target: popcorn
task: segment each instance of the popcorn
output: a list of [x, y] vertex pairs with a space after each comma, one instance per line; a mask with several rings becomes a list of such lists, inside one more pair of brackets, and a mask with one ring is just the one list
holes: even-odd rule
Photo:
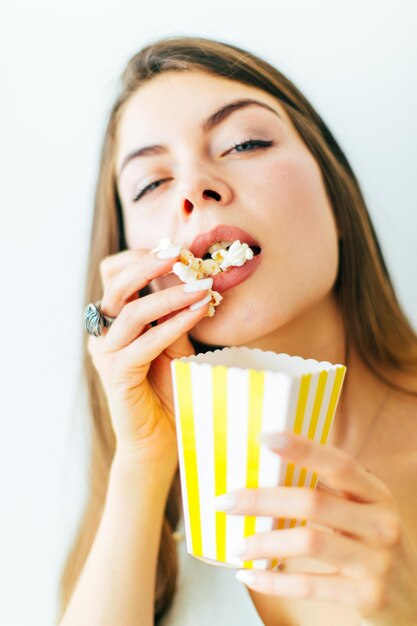
[[238, 240], [234, 241], [227, 251], [227, 255], [225, 256], [223, 261], [220, 265], [221, 269], [223, 270], [231, 266], [241, 266], [248, 260], [250, 260], [254, 257], [253, 252], [248, 245], [249, 244], [243, 243], [243, 244]]
[[185, 264], [190, 264], [193, 260], [197, 261], [202, 262], [202, 259], [199, 259], [195, 257], [194, 256], [190, 251], [183, 249], [182, 248], [180, 255], [180, 261]]
[[211, 303], [215, 306], [217, 306], [223, 298], [220, 293], [216, 291], [212, 291], [212, 299]]
[[202, 261], [202, 265], [201, 266], [200, 271], [203, 275], [201, 277], [213, 275], [215, 275], [221, 272], [220, 266], [218, 262], [212, 259], [207, 259]]
[[[232, 266], [242, 266], [247, 260], [251, 260], [254, 255], [248, 244], [236, 240], [233, 242], [223, 241], [215, 243], [207, 250], [212, 259], [202, 259], [194, 256], [190, 250], [182, 249], [180, 255], [180, 260], [173, 265], [172, 271], [185, 283], [215, 275], [223, 271]], [[207, 314], [208, 317], [213, 317], [215, 313], [215, 308], [223, 298], [218, 291], [209, 290], [211, 297]], [[165, 250], [176, 245], [168, 238], [163, 238], [152, 252], [156, 252], [160, 250]]]
[[186, 283], [192, 281], [197, 280], [197, 272], [195, 271], [189, 266], [181, 262], [176, 262], [173, 266], [173, 272], [179, 277], [182, 282]]
[[215, 261], [219, 264], [223, 263], [227, 256], [228, 255], [227, 250], [223, 249], [219, 249], [211, 254], [212, 259]]
[[208, 318], [214, 316], [215, 312], [215, 306], [217, 306], [223, 298], [220, 293], [216, 291], [211, 290], [210, 289], [212, 298], [209, 304], [209, 308], [207, 314]]

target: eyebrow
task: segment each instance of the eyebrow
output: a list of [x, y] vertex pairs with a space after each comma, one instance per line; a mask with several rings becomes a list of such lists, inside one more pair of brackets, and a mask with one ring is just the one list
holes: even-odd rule
[[[246, 98], [235, 100], [223, 106], [201, 123], [201, 128], [204, 134], [208, 134], [214, 128], [219, 125], [230, 116], [233, 112], [252, 106], [256, 106], [261, 107], [273, 113], [278, 117], [282, 119], [278, 112], [273, 108], [267, 104], [259, 100]], [[119, 178], [124, 168], [130, 161], [139, 157], [146, 157], [159, 155], [167, 153], [167, 147], [163, 145], [150, 145], [135, 150], [125, 156], [122, 162], [118, 175]]]

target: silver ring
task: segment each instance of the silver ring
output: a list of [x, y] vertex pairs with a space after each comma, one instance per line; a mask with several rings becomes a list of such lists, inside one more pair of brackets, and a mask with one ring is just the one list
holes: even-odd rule
[[99, 301], [94, 304], [91, 303], [86, 306], [84, 313], [84, 323], [85, 329], [87, 333], [93, 336], [97, 337], [101, 335], [103, 331], [103, 328], [109, 328], [113, 322], [116, 318], [105, 315], [101, 310], [101, 301]]

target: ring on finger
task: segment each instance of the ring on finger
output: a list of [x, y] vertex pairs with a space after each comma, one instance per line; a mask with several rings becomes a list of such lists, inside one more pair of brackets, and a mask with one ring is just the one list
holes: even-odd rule
[[100, 300], [94, 304], [90, 302], [85, 309], [84, 314], [84, 324], [86, 332], [91, 335], [97, 337], [101, 335], [104, 328], [109, 328], [116, 318], [115, 317], [111, 317], [103, 313], [101, 309], [101, 305], [102, 301]]

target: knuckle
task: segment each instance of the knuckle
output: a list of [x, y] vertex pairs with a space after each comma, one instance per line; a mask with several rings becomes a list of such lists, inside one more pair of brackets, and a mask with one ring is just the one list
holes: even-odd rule
[[170, 288], [171, 289], [166, 289], [161, 292], [161, 296], [163, 301], [163, 306], [170, 312], [176, 311], [179, 307], [179, 292], [175, 287], [174, 289]]
[[239, 503], [245, 507], [245, 510], [249, 510], [258, 511], [259, 505], [260, 504], [259, 499], [260, 495], [258, 489], [250, 488], [242, 491], [239, 497]]
[[313, 519], [317, 517], [320, 512], [322, 512], [324, 505], [324, 494], [318, 491], [307, 488], [305, 491], [305, 509], [304, 513], [305, 517]]
[[177, 312], [171, 317], [169, 321], [171, 321], [176, 326], [177, 332], [184, 332], [188, 328], [190, 324], [190, 320], [188, 314], [188, 309], [184, 309]]
[[395, 546], [399, 544], [401, 539], [402, 534], [402, 530], [400, 521], [397, 516], [392, 515], [390, 520], [386, 523], [385, 532], [386, 536], [389, 535], [390, 545]]
[[379, 519], [377, 523], [375, 523], [375, 528], [377, 536], [384, 541], [384, 543], [389, 545], [393, 547], [399, 544], [401, 539], [402, 533], [401, 523], [397, 515], [393, 513], [389, 512], [384, 515], [383, 522]]
[[138, 301], [134, 300], [125, 304], [120, 314], [118, 315], [122, 316], [123, 322], [127, 324], [138, 321], [137, 302]]
[[159, 330], [160, 330], [158, 326], [151, 326], [146, 332], [144, 336], [145, 337], [147, 342], [152, 345], [153, 344], [158, 340]]
[[385, 551], [380, 554], [377, 565], [376, 570], [377, 574], [385, 578], [390, 575], [393, 570], [394, 564], [394, 559], [392, 553], [388, 551]]
[[311, 577], [300, 574], [297, 577], [295, 583], [298, 589], [300, 596], [305, 597], [314, 597], [314, 585], [313, 581]]
[[322, 548], [323, 544], [323, 534], [316, 529], [304, 527], [304, 532], [304, 537], [303, 537], [305, 553], [311, 555], [315, 555], [319, 554]]
[[375, 612], [387, 607], [388, 603], [388, 589], [386, 584], [380, 579], [373, 579], [362, 585], [363, 592], [360, 603], [362, 609], [371, 612]]
[[110, 273], [111, 257], [105, 257], [100, 261], [99, 266], [99, 271], [101, 278], [103, 282], [107, 279]]
[[353, 458], [346, 454], [343, 454], [339, 460], [335, 468], [332, 473], [333, 473], [334, 478], [339, 479], [346, 478], [346, 476], [352, 475], [356, 468], [356, 462]]

